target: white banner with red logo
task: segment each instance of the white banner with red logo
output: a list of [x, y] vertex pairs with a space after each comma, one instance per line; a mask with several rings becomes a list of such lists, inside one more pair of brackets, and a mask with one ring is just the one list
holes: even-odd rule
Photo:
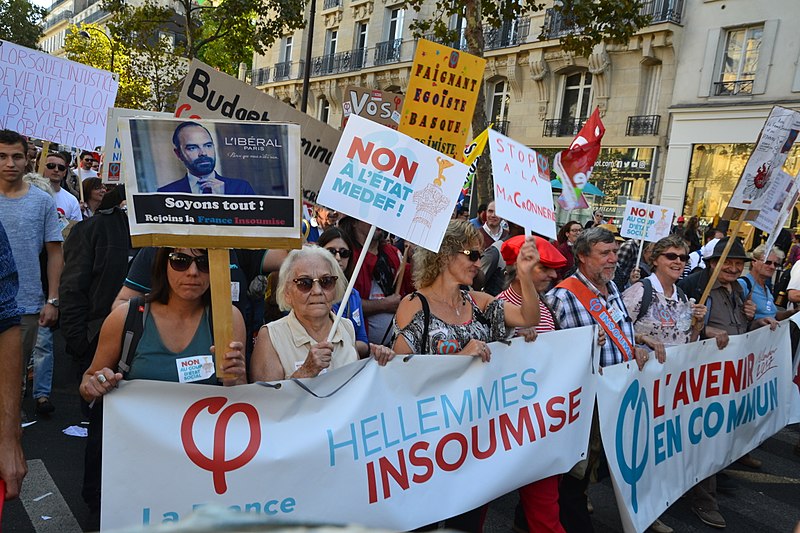
[[543, 334], [531, 345], [517, 338], [508, 346], [492, 343], [492, 360], [487, 365], [474, 358], [458, 356], [428, 356], [398, 357], [384, 368], [371, 361], [356, 363], [310, 380], [280, 382], [280, 387], [258, 384], [228, 388], [144, 381], [125, 382], [105, 398], [102, 513], [102, 529], [107, 529], [182, 520], [197, 506], [215, 504], [295, 522], [354, 523], [387, 529], [408, 530], [468, 511], [531, 481], [567, 471], [586, 454], [595, 393], [591, 373], [592, 328], [583, 328]]
[[719, 351], [712, 340], [669, 348], [665, 365], [651, 360], [640, 373], [634, 365], [622, 364], [604, 368], [603, 377], [598, 377], [597, 394], [601, 433], [625, 532], [643, 531], [684, 493], [700, 481], [717, 472], [757, 446], [787, 424], [789, 413], [789, 396], [797, 393], [791, 381], [791, 353], [788, 322], [783, 322], [775, 332], [763, 327], [745, 335], [731, 336], [729, 346]]

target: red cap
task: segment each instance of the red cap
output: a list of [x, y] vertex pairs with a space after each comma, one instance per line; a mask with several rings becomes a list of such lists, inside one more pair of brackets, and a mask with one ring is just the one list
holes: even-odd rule
[[[540, 258], [540, 263], [547, 268], [557, 269], [566, 266], [567, 262], [566, 258], [562, 255], [556, 247], [551, 244], [548, 240], [541, 237], [535, 236], [535, 242]], [[507, 265], [511, 266], [515, 263], [520, 249], [524, 243], [526, 238], [523, 234], [507, 239], [501, 247], [501, 254]]]
[[685, 218], [683, 216], [679, 216], [677, 219], [677, 222], [680, 223], [685, 221]]

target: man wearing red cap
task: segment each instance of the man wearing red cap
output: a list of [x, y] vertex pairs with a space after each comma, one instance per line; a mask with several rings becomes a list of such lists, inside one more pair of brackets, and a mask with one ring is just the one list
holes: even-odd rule
[[[545, 531], [559, 533], [564, 532], [559, 516], [559, 483], [561, 476], [552, 476], [519, 488], [520, 499], [529, 531], [534, 532]], [[538, 334], [558, 329], [553, 313], [543, 301], [543, 295], [557, 278], [556, 269], [565, 267], [568, 261], [549, 241], [537, 236], [535, 242], [540, 258], [532, 272], [534, 286], [539, 294], [540, 322], [534, 328]], [[508, 269], [514, 271], [514, 278], [509, 287], [496, 297], [518, 305], [522, 305], [521, 282], [516, 276], [515, 265], [519, 251], [526, 239], [525, 235], [519, 235], [511, 238], [504, 242], [500, 251]], [[523, 334], [518, 327], [517, 334]]]

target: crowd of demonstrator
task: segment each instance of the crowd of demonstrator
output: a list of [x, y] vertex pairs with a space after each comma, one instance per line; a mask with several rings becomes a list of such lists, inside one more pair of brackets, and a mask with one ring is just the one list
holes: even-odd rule
[[[777, 307], [770, 292], [776, 269], [782, 266], [784, 251], [759, 247], [748, 254], [739, 240], [733, 242], [705, 306], [697, 303], [729, 239], [713, 228], [701, 233], [695, 218], [684, 228], [682, 216], [671, 235], [639, 251], [637, 241], [624, 241], [598, 210], [586, 225], [571, 220], [561, 227], [556, 242], [524, 234], [523, 228], [498, 218], [493, 201], [481, 207], [473, 220], [460, 209], [446, 229], [439, 254], [391, 238], [379, 229], [369, 241], [370, 225], [319, 205], [302, 230], [308, 245], [299, 250], [231, 250], [233, 341], [227, 346], [212, 346], [208, 251], [188, 248], [131, 249], [123, 186], [108, 191], [92, 169], [96, 155], [85, 151], [73, 172], [68, 154], [45, 153], [44, 177], [32, 173], [35, 157], [25, 139], [11, 131], [0, 131], [0, 351], [1, 357], [0, 477], [6, 481], [8, 497], [15, 497], [26, 468], [19, 445], [20, 381], [28, 381], [24, 363], [32, 359], [36, 414], [44, 419], [56, 408], [48, 398], [53, 362], [53, 328], [58, 327], [74, 364], [89, 423], [83, 497], [96, 515], [100, 505], [101, 399], [122, 379], [149, 379], [231, 386], [250, 382], [314, 376], [369, 356], [384, 365], [396, 354], [420, 353], [473, 356], [489, 362], [492, 342], [517, 335], [531, 342], [548, 331], [601, 323], [598, 340], [601, 367], [634, 359], [640, 368], [665, 361], [665, 347], [711, 337], [721, 349], [734, 336], [762, 326], [773, 327], [790, 312]], [[521, 487], [516, 529], [583, 533], [593, 531], [587, 489], [603, 458], [599, 433], [592, 432], [589, 456], [571, 471]], [[732, 481], [719, 474], [702, 481], [689, 492], [693, 510], [704, 523], [721, 529], [727, 525], [716, 503], [716, 492], [729, 489]], [[445, 520], [446, 528], [474, 532], [482, 531], [485, 507]], [[181, 374], [181, 362], [200, 359], [204, 362], [193, 375]], [[800, 270], [789, 287], [789, 300], [800, 301]], [[213, 360], [220, 357], [228, 378], [217, 380]], [[760, 468], [759, 460], [747, 455], [738, 461], [751, 468]], [[353, 293], [342, 302], [348, 280], [355, 275]], [[652, 531], [672, 531], [664, 522], [655, 521]], [[590, 309], [589, 299], [601, 299], [603, 310]], [[333, 314], [344, 305], [343, 319], [336, 324]], [[363, 268], [354, 273], [355, 263], [364, 254]], [[800, 255], [799, 243], [789, 255], [796, 260]]]

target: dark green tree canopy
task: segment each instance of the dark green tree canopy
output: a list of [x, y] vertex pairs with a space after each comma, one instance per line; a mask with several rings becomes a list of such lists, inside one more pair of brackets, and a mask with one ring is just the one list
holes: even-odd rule
[[0, 0], [0, 39], [8, 41], [24, 47], [38, 49], [38, 41], [42, 34], [42, 22], [47, 10], [32, 4], [27, 0]]

